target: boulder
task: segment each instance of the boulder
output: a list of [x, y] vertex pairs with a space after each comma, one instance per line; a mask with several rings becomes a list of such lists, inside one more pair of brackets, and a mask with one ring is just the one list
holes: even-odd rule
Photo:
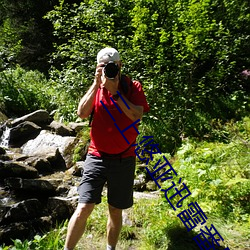
[[[8, 120], [4, 125], [0, 125], [0, 232], [0, 243], [11, 244], [11, 239], [31, 240], [38, 232], [49, 230], [58, 222], [69, 218], [72, 214], [77, 205], [78, 197], [77, 191], [75, 183], [79, 182], [79, 177], [81, 174], [83, 162], [79, 162], [74, 165], [72, 160], [75, 147], [80, 139], [75, 137], [76, 131], [80, 131], [86, 124], [77, 123], [66, 126], [57, 122], [51, 122], [50, 115], [46, 111], [40, 110], [14, 120]], [[69, 191], [75, 185], [74, 193], [73, 197], [68, 197]], [[8, 142], [8, 144], [2, 144], [2, 142]], [[67, 167], [70, 171], [65, 171]]]
[[41, 129], [41, 127], [37, 126], [35, 123], [27, 121], [21, 123], [16, 126], [12, 128], [11, 128], [9, 136], [9, 146], [12, 147], [19, 147], [21, 146], [29, 140], [33, 139], [40, 133]]
[[51, 122], [51, 118], [49, 114], [46, 110], [38, 110], [36, 111], [21, 117], [13, 120], [11, 123], [12, 127], [17, 126], [19, 124], [27, 121], [32, 122], [38, 125], [43, 127], [43, 126], [47, 125]]
[[0, 226], [1, 224], [1, 223], [6, 213], [9, 211], [10, 207], [8, 206], [2, 205], [0, 202]]
[[35, 157], [30, 157], [26, 159], [25, 158], [25, 162], [29, 164], [31, 166], [35, 168], [39, 173], [40, 174], [45, 174], [52, 173], [53, 171], [53, 169], [48, 159], [47, 159], [43, 157], [42, 158], [38, 156], [39, 157], [33, 156]]
[[86, 121], [84, 122], [70, 122], [68, 125], [71, 130], [75, 131], [76, 134], [80, 132], [84, 127], [88, 127], [89, 125], [88, 123], [90, 122]]
[[21, 162], [8, 161], [6, 162], [0, 161], [0, 179], [4, 179], [10, 177], [32, 178], [34, 178], [38, 177], [38, 172], [35, 168], [28, 166], [28, 165]]
[[67, 198], [71, 198], [76, 197], [74, 198], [79, 198], [78, 189], [77, 191], [77, 186], [71, 186], [69, 189], [67, 196]]
[[66, 164], [64, 159], [59, 151], [59, 149], [55, 147], [46, 147], [42, 145], [40, 148], [34, 149], [34, 151], [26, 147], [25, 148], [23, 152], [27, 153], [25, 162], [27, 163], [38, 170], [41, 174], [52, 172], [55, 170], [62, 170], [66, 169]]
[[48, 216], [44, 216], [37, 218], [32, 221], [32, 227], [36, 233], [42, 231], [43, 235], [45, 231], [50, 231], [53, 226], [56, 224], [52, 222], [54, 221], [53, 220], [51, 216], [49, 214]]
[[22, 146], [22, 152], [27, 155], [32, 156], [44, 156], [50, 152], [55, 152], [59, 151], [66, 163], [67, 168], [71, 167], [73, 165], [72, 161], [73, 157], [73, 152], [75, 145], [78, 141], [76, 137], [68, 136], [64, 136], [57, 135], [45, 130], [42, 130], [38, 136], [33, 140], [28, 141], [27, 143]]
[[12, 223], [8, 225], [6, 225], [0, 226], [0, 242], [2, 242], [8, 245], [13, 243], [12, 239], [18, 239], [23, 240], [31, 237], [34, 232], [31, 226], [28, 222], [15, 222], [17, 223]]
[[4, 224], [16, 222], [26, 221], [32, 218], [40, 217], [42, 213], [41, 211], [43, 211], [42, 206], [39, 200], [35, 199], [28, 199], [15, 204], [11, 206], [7, 212], [3, 217], [1, 223], [1, 224], [5, 223]]
[[76, 176], [81, 177], [84, 169], [84, 161], [79, 161], [75, 163], [75, 165], [65, 171], [65, 175]]
[[145, 174], [141, 173], [143, 174], [140, 174], [135, 178], [134, 183], [134, 189], [137, 191], [144, 191], [146, 189], [146, 185], [147, 183]]
[[[75, 208], [72, 203], [72, 199], [65, 198], [61, 197], [49, 197], [47, 205], [48, 210], [53, 218], [55, 219], [53, 220], [61, 221], [67, 219], [69, 219], [73, 213]], [[76, 201], [76, 200], [77, 199], [73, 200]]]
[[24, 195], [28, 196], [29, 195], [39, 196], [42, 195], [51, 196], [55, 195], [57, 186], [59, 185], [58, 181], [54, 180], [48, 181], [50, 180], [32, 179], [12, 178], [9, 178], [5, 179], [5, 185], [7, 185], [11, 190], [20, 191], [24, 191]]
[[6, 150], [2, 147], [0, 147], [0, 161], [8, 161], [12, 159], [6, 154]]
[[56, 121], [52, 121], [50, 125], [49, 126], [52, 130], [53, 131], [58, 135], [64, 136], [68, 136], [75, 135], [74, 131], [72, 129], [61, 123]]
[[[55, 149], [50, 149], [50, 151], [47, 151], [47, 154], [43, 154], [47, 157], [46, 158], [50, 163], [53, 169], [59, 169], [57, 170], [62, 169], [63, 171], [66, 167], [66, 163], [64, 159], [59, 151], [59, 149], [57, 148], [53, 148]], [[46, 152], [45, 150], [44, 153]]]

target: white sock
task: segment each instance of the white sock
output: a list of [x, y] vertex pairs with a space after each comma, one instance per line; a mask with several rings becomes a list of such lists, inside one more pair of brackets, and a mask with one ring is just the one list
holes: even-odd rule
[[115, 250], [115, 247], [113, 247], [109, 245], [107, 245], [107, 250]]

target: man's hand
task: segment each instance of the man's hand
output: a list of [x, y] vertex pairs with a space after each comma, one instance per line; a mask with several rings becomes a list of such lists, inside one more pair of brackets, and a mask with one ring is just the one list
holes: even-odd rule
[[99, 87], [102, 81], [102, 75], [104, 64], [102, 63], [100, 64], [98, 64], [96, 68], [95, 75], [95, 82], [98, 86]]
[[102, 74], [103, 64], [98, 64], [96, 68], [94, 81], [93, 83], [87, 92], [81, 99], [78, 106], [77, 112], [78, 116], [82, 118], [83, 119], [88, 117], [92, 111], [93, 110], [95, 98], [97, 91], [100, 86], [102, 79], [101, 80]]
[[104, 76], [102, 78], [102, 82], [101, 86], [106, 88], [112, 95], [115, 95], [117, 93], [119, 82], [119, 74], [117, 74], [117, 75], [114, 79], [110, 79]]

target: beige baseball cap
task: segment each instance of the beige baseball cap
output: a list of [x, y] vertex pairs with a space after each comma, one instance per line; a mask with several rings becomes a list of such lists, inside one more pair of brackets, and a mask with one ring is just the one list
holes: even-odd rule
[[97, 63], [106, 63], [110, 61], [120, 61], [120, 56], [117, 50], [113, 48], [105, 48], [101, 50], [100, 50], [97, 55]]

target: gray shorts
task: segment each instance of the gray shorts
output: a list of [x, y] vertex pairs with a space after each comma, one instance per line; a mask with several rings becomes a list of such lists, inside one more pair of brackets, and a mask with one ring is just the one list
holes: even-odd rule
[[135, 169], [135, 157], [119, 158], [114, 159], [112, 158], [102, 158], [98, 157], [88, 154], [84, 164], [84, 170], [81, 182], [78, 188], [79, 198], [79, 203], [95, 203], [97, 204], [101, 202], [101, 196], [104, 184], [107, 183], [107, 189], [108, 203], [113, 206], [117, 208], [124, 209], [131, 207], [133, 204], [133, 188]]

